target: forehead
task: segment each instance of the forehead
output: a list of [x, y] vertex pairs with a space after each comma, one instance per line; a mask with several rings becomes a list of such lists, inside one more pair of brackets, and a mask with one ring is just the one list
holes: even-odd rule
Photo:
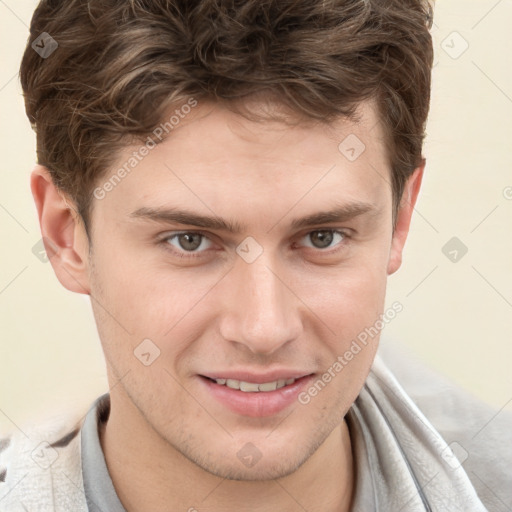
[[[277, 215], [297, 205], [307, 210], [330, 198], [338, 204], [346, 200], [381, 204], [390, 193], [390, 181], [385, 148], [376, 110], [372, 103], [364, 103], [359, 106], [357, 122], [339, 119], [328, 125], [316, 122], [298, 122], [294, 124], [271, 121], [252, 121], [217, 104], [199, 104], [176, 124], [165, 140], [146, 153], [106, 197], [101, 207], [115, 207], [117, 213], [128, 216], [135, 210], [146, 207], [184, 207], [234, 216], [250, 212], [250, 207], [264, 216]], [[108, 181], [142, 146], [136, 145], [121, 151], [115, 164], [104, 179]]]
[[373, 101], [367, 101], [359, 104], [356, 112], [357, 122], [341, 117], [329, 123], [314, 119], [302, 119], [289, 117], [287, 123], [263, 118], [251, 120], [216, 103], [208, 102], [198, 106], [176, 124], [164, 145], [180, 146], [181, 150], [189, 149], [189, 158], [213, 162], [211, 157], [227, 160], [233, 155], [255, 158], [260, 162], [277, 157], [282, 160], [290, 160], [296, 163], [318, 161], [323, 157], [335, 161], [342, 155], [350, 162], [355, 162], [358, 156], [364, 152], [370, 153], [375, 160], [379, 153], [385, 153], [384, 139], [376, 105]]

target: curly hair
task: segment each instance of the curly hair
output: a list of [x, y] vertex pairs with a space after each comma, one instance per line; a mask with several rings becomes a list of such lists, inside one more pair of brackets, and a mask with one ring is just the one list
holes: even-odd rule
[[[432, 4], [427, 0], [41, 0], [31, 19], [30, 36], [21, 62], [20, 75], [27, 115], [36, 133], [38, 163], [47, 167], [56, 186], [73, 200], [86, 228], [90, 219], [93, 186], [107, 173], [117, 153], [130, 140], [142, 139], [158, 126], [171, 106], [186, 103], [189, 98], [220, 102], [242, 114], [249, 99], [256, 97], [273, 98], [298, 117], [328, 123], [339, 118], [356, 119], [357, 105], [365, 100], [374, 100], [383, 129], [393, 197], [393, 226], [407, 178], [422, 161], [422, 150], [429, 107], [433, 51], [431, 34]], [[32, 45], [42, 33], [48, 33], [59, 46], [49, 57], [41, 58]]]

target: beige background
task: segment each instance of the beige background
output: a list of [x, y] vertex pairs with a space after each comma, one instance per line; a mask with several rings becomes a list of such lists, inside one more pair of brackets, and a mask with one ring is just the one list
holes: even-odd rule
[[[398, 299], [405, 308], [386, 328], [382, 337], [400, 340], [434, 367], [498, 409], [512, 405], [512, 178], [512, 71], [511, 0], [455, 0], [437, 2], [433, 32], [437, 60], [433, 74], [433, 95], [426, 148], [427, 167], [401, 269], [389, 279], [388, 306]], [[0, 0], [0, 44], [2, 65], [0, 69], [1, 151], [0, 228], [2, 244], [0, 272], [0, 311], [2, 340], [0, 346], [0, 430], [10, 430], [29, 420], [67, 408], [82, 410], [107, 389], [103, 357], [88, 298], [66, 291], [57, 280], [49, 263], [42, 263], [31, 251], [40, 238], [35, 208], [29, 188], [29, 175], [35, 160], [35, 137], [25, 116], [17, 72], [28, 33], [28, 26], [36, 1], [26, 0]], [[444, 255], [441, 248], [455, 236], [469, 249], [455, 264]]]

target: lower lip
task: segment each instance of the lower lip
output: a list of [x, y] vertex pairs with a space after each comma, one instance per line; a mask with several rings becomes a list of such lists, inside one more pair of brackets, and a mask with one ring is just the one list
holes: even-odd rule
[[273, 391], [261, 392], [245, 392], [227, 387], [226, 385], [220, 385], [200, 375], [199, 379], [211, 395], [229, 409], [235, 413], [251, 417], [264, 417], [273, 415], [282, 411], [296, 401], [299, 394], [308, 384], [313, 379], [314, 375], [309, 375], [299, 378], [292, 384]]

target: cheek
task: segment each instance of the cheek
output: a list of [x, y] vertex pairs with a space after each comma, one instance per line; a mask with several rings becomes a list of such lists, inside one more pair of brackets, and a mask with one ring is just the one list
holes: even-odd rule
[[99, 331], [103, 331], [105, 335], [104, 340], [113, 351], [131, 351], [146, 338], [152, 340], [163, 353], [171, 347], [176, 354], [181, 352], [207, 322], [211, 311], [211, 304], [206, 298], [221, 276], [211, 273], [189, 270], [179, 270], [163, 266], [161, 262], [151, 263], [127, 248], [116, 252], [105, 251], [97, 255], [92, 288], [92, 293], [97, 300], [94, 309]]
[[301, 279], [297, 281], [297, 295], [304, 298], [304, 302], [316, 313], [329, 324], [338, 335], [352, 328], [363, 327], [369, 321], [373, 322], [380, 313], [384, 303], [387, 279], [386, 268], [386, 261], [365, 261], [361, 258], [356, 262], [334, 268], [328, 270], [324, 269], [314, 272], [305, 272]]
[[329, 351], [324, 370], [326, 378], [333, 382], [332, 393], [338, 397], [334, 400], [344, 405], [341, 409], [346, 410], [355, 399], [363, 385], [375, 356], [382, 328], [382, 316], [384, 308], [386, 285], [386, 274], [383, 265], [372, 266], [363, 266], [349, 276], [341, 276], [332, 284], [333, 290], [323, 310], [322, 318], [335, 334], [330, 336], [325, 332], [325, 340], [330, 338]]
[[364, 264], [360, 261], [358, 265], [337, 269], [321, 279], [309, 280], [302, 292], [307, 299], [307, 304], [320, 320], [312, 320], [316, 326], [316, 334], [321, 342], [323, 353], [322, 359], [326, 378], [331, 379], [334, 384], [331, 388], [332, 392], [339, 395], [339, 400], [347, 403], [357, 395], [368, 373], [378, 346], [382, 324], [381, 320], [385, 301], [386, 281], [385, 262], [373, 260]]

